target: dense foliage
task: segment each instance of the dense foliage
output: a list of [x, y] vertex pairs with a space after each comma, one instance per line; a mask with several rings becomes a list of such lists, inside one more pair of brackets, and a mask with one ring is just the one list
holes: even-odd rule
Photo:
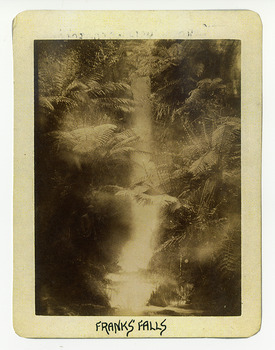
[[[119, 269], [117, 262], [122, 248], [129, 238], [131, 219], [129, 201], [133, 198], [142, 203], [153, 203], [158, 196], [163, 196], [160, 219], [160, 226], [155, 245], [155, 250], [149, 266], [150, 271], [163, 277], [148, 303], [164, 306], [173, 304], [203, 310], [203, 314], [224, 315], [240, 315], [241, 301], [241, 130], [240, 107], [240, 42], [228, 40], [88, 41], [37, 41], [35, 45], [36, 76], [35, 117], [36, 286], [36, 310], [37, 314], [84, 315], [111, 314], [108, 292], [108, 274]], [[154, 162], [156, 171], [132, 182], [130, 176], [134, 160], [133, 154], [141, 152], [139, 139], [133, 127], [132, 114], [137, 104], [143, 102], [134, 100], [132, 86], [135, 79], [140, 76], [147, 77], [151, 85], [152, 127], [152, 141], [150, 159]]]

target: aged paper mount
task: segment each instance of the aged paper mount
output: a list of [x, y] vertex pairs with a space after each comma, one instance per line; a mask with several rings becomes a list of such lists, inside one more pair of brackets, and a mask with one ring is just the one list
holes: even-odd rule
[[248, 337], [259, 331], [261, 322], [261, 199], [260, 184], [261, 150], [261, 51], [262, 29], [259, 15], [250, 11], [29, 11], [18, 14], [13, 23], [15, 118], [14, 175], [14, 329], [20, 336], [40, 338], [220, 337]]

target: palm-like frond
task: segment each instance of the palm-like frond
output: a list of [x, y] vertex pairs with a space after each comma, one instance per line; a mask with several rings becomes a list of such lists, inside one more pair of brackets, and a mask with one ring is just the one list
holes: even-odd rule
[[123, 146], [116, 149], [111, 149], [110, 152], [110, 157], [115, 158], [120, 158], [124, 156], [122, 155], [130, 155], [128, 154], [138, 151], [135, 148], [127, 146]]
[[177, 235], [179, 236], [172, 237], [164, 242], [155, 250], [154, 254], [162, 253], [165, 252], [173, 250], [178, 249], [178, 248], [184, 240], [185, 239], [185, 235]]
[[210, 170], [215, 166], [217, 165], [219, 159], [219, 155], [216, 151], [212, 150], [211, 150], [203, 155], [192, 164], [189, 170], [194, 176], [198, 176]]
[[165, 194], [157, 195], [150, 195], [144, 192], [148, 190], [148, 187], [143, 185], [144, 186], [136, 186], [135, 188], [131, 189], [124, 189], [120, 190], [115, 194], [118, 196], [124, 197], [136, 200], [139, 203], [143, 205], [157, 205], [160, 210], [164, 210], [168, 209], [172, 212], [181, 207], [181, 204], [177, 198]]
[[[79, 111], [83, 112], [83, 109], [96, 111], [94, 113], [102, 114], [107, 113], [118, 116], [119, 114], [123, 115], [132, 112], [134, 107], [133, 98], [130, 86], [123, 82], [102, 82], [103, 75], [92, 71], [84, 77], [78, 70], [81, 65], [80, 58], [75, 50], [57, 59], [48, 55], [40, 59], [38, 72], [39, 98], [39, 104], [41, 113], [51, 116], [59, 115], [58, 125], [61, 126], [66, 116], [65, 112], [69, 111], [77, 115]], [[48, 123], [48, 129], [52, 128], [51, 123]], [[51, 120], [47, 118], [47, 123]]]
[[109, 82], [103, 85], [103, 89], [107, 95], [112, 96], [110, 95], [117, 96], [125, 95], [128, 96], [130, 98], [132, 98], [132, 91], [130, 85], [126, 84], [128, 83], [118, 82]]
[[75, 79], [76, 80], [74, 80], [67, 86], [65, 91], [67, 92], [64, 94], [71, 93], [73, 91], [86, 91], [89, 87], [87, 85], [80, 81]]
[[60, 105], [64, 106], [68, 108], [73, 108], [77, 106], [77, 102], [73, 99], [65, 96], [51, 96], [47, 98], [51, 103], [52, 105], [56, 106], [60, 106]]
[[204, 98], [213, 98], [217, 92], [226, 88], [226, 85], [222, 84], [222, 80], [221, 78], [217, 78], [212, 80], [210, 79], [205, 79], [198, 81], [197, 86], [195, 89], [190, 91], [189, 96], [186, 100], [185, 102], [188, 106], [189, 105], [201, 104]]
[[98, 160], [103, 160], [107, 161], [112, 159], [118, 161], [129, 161], [128, 154], [136, 152], [141, 152], [135, 146], [139, 138], [135, 134], [134, 132], [129, 130], [118, 133], [117, 130], [117, 126], [113, 124], [103, 124], [95, 127], [89, 126], [75, 129], [71, 131], [57, 131], [50, 133], [53, 137], [58, 151], [65, 150], [73, 155], [77, 156], [84, 160], [85, 158], [85, 162], [97, 159]]
[[51, 134], [58, 142], [58, 146], [64, 146], [68, 150], [83, 155], [95, 151], [99, 147], [103, 147], [105, 143], [107, 143], [114, 133], [117, 128], [114, 124], [105, 124], [94, 127], [90, 127], [78, 128], [71, 131], [60, 131], [52, 132]]
[[233, 237], [227, 236], [221, 241], [220, 248], [217, 253], [216, 260], [217, 268], [220, 273], [222, 279], [229, 279], [240, 272], [241, 260], [241, 250], [240, 241], [233, 234]]
[[88, 127], [77, 129], [71, 132], [74, 138], [75, 136], [77, 141], [77, 145], [73, 149], [74, 152], [81, 154], [85, 154], [90, 153], [101, 147], [103, 148], [106, 143], [113, 137], [114, 133], [117, 128], [114, 124], [104, 124], [94, 127]]
[[105, 96], [101, 97], [100, 95], [95, 98], [91, 99], [91, 102], [95, 104], [98, 107], [104, 110], [107, 110], [124, 112], [128, 113], [133, 111], [134, 109], [134, 103], [132, 99], [125, 98], [111, 97]]
[[55, 108], [54, 107], [50, 101], [49, 98], [42, 96], [40, 96], [39, 99], [39, 107], [44, 109], [50, 112], [53, 112]]
[[[140, 139], [139, 136], [133, 135], [135, 136], [126, 136], [124, 133], [123, 135], [119, 134], [119, 138], [118, 136], [116, 140], [117, 141], [115, 145], [112, 148], [112, 152], [114, 152], [120, 149], [121, 148], [125, 147], [129, 147], [129, 146], [134, 144]], [[119, 141], [119, 139], [120, 137], [121, 141]]]

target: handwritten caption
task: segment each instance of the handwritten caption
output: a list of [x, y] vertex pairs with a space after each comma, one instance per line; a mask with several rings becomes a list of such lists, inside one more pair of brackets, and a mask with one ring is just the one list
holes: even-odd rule
[[133, 319], [129, 320], [131, 321], [123, 321], [119, 320], [118, 322], [104, 322], [100, 321], [95, 324], [96, 330], [98, 332], [104, 332], [108, 335], [116, 334], [119, 332], [126, 332], [126, 334], [127, 338], [129, 334], [135, 330], [140, 331], [146, 332], [147, 331], [152, 331], [159, 332], [160, 336], [164, 333], [167, 328], [166, 323], [165, 325], [166, 320], [167, 319], [165, 319], [160, 322], [154, 322], [145, 320], [141, 320], [137, 322]]
[[[102, 32], [91, 34], [89, 34], [81, 32], [73, 32], [69, 31], [66, 35], [68, 39], [121, 39], [125, 38], [130, 39], [128, 38], [135, 39], [154, 39], [154, 33], [152, 32], [140, 31], [135, 31], [127, 33], [113, 32]], [[177, 33], [177, 37], [180, 38], [192, 37], [194, 34], [193, 29], [189, 29], [191, 30], [181, 31]], [[207, 27], [206, 23], [204, 26]]]

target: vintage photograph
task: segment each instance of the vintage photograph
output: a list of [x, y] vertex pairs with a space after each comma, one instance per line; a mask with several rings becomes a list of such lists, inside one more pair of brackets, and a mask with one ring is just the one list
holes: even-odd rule
[[242, 299], [241, 160], [241, 39], [211, 39], [55, 40], [34, 40], [34, 145], [35, 315], [51, 316], [242, 316]]

